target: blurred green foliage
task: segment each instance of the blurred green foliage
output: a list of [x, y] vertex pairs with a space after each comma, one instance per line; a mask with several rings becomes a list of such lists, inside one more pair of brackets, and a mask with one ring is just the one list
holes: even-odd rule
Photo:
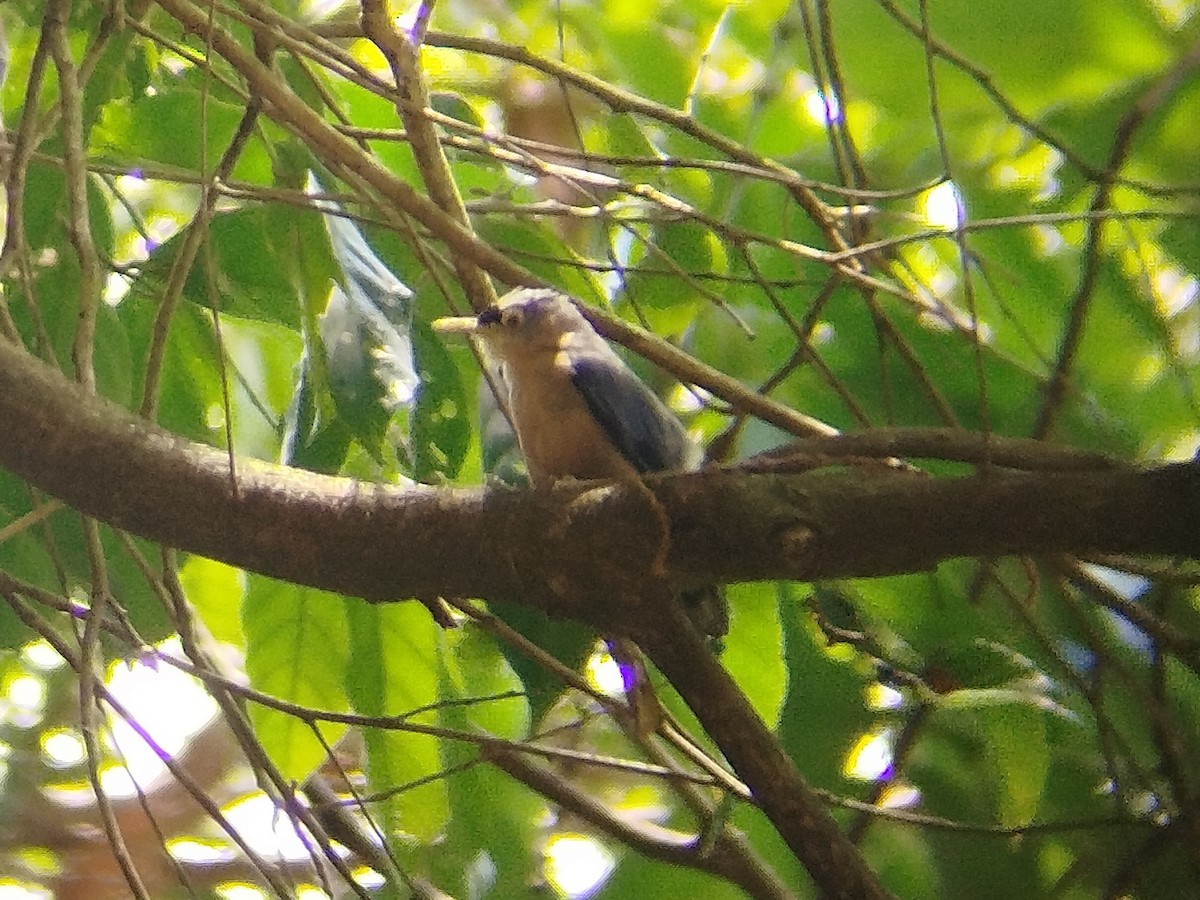
[[[452, 169], [482, 238], [585, 301], [647, 324], [708, 364], [836, 426], [953, 425], [1027, 437], [1046, 412], [1047, 386], [1074, 314], [1081, 327], [1050, 437], [1139, 462], [1190, 457], [1198, 441], [1200, 222], [1200, 16], [1190, 0], [978, 4], [962, 0], [516, 2], [490, 5], [443, 0], [433, 28], [513, 45], [601, 80], [599, 95], [566, 89], [497, 53], [463, 51], [434, 33], [423, 52]], [[1195, 896], [1200, 606], [1191, 587], [1002, 561], [957, 561], [928, 574], [837, 584], [736, 585], [724, 661], [811, 782], [845, 800], [837, 814], [891, 890], [903, 897], [1190, 897]], [[319, 366], [305, 369], [308, 411], [327, 426], [301, 463], [368, 481], [481, 484], [477, 363], [463, 346], [443, 347], [426, 323], [462, 302], [445, 249], [368, 193], [265, 109], [233, 166], [166, 332], [159, 307], [200, 198], [197, 181], [227, 150], [248, 103], [238, 72], [197, 40], [155, 4], [125, 31], [101, 15], [107, 4], [75, 4], [67, 37], [77, 60], [89, 60], [83, 112], [91, 233], [110, 280], [95, 339], [98, 390], [134, 410], [144, 395], [149, 348], [165, 340], [157, 422], [176, 433], [248, 456], [279, 460], [305, 348], [320, 353], [316, 327], [338, 275], [326, 232], [301, 187], [310, 168], [340, 197], [374, 252], [414, 292], [412, 344], [423, 387], [411, 408], [338, 403]], [[241, 652], [251, 687], [302, 707], [384, 716], [517, 741], [555, 724], [559, 745], [612, 754], [634, 752], [589, 706], [471, 622], [442, 632], [418, 603], [374, 606], [185, 558], [181, 585], [210, 633]], [[455, 740], [367, 729], [364, 789], [384, 797], [370, 809], [403, 867], [462, 897], [545, 896], [543, 853], [552, 834], [582, 829]], [[18, 127], [42, 138], [22, 180], [26, 275], [6, 268], [0, 302], [29, 348], [69, 369], [81, 274], [68, 223], [57, 77], [51, 64], [25, 109], [45, 3], [15, 0], [0, 9], [8, 46], [1, 102], [7, 168]], [[390, 100], [316, 59], [277, 50], [277, 75], [329, 122], [347, 126], [381, 165], [417, 186], [422, 178]], [[0, 817], [10, 823], [41, 801], [20, 784], [38, 777], [37, 735], [71, 719], [61, 700], [22, 718], [9, 689], [30, 670], [20, 650], [35, 634], [0, 603]], [[64, 511], [0, 540], [2, 572], [62, 597], [86, 601], [91, 571], [79, 519]], [[596, 897], [740, 896], [729, 882], [644, 858], [607, 841], [617, 863]], [[149, 643], [175, 628], [139, 564], [158, 551], [103, 532], [112, 598]], [[342, 730], [250, 704], [257, 738], [287, 779], [304, 780]], [[569, 771], [622, 812], [693, 829], [686, 805], [666, 782]], [[810, 251], [837, 251], [777, 172], [812, 181], [849, 243], [870, 244], [861, 269], [891, 290], [865, 290]], [[602, 175], [557, 181], [516, 160], [475, 151], [528, 119], [517, 137], [579, 144], [593, 162], [522, 143], [519, 151]], [[729, 817], [761, 860], [803, 896], [812, 886], [758, 812], [738, 803]], [[592, 636], [513, 612], [509, 621], [574, 667], [582, 663]], [[0, 529], [46, 501], [12, 475], [0, 471]], [[687, 394], [681, 408], [701, 441], [730, 425], [720, 405]], [[930, 187], [951, 181], [966, 221], [959, 241], [930, 206]], [[0, 870], [50, 882], [23, 862], [24, 844], [0, 823]], [[776, 446], [785, 436], [755, 421], [741, 431], [738, 458]], [[1163, 629], [1149, 634], [1096, 601], [1134, 605]], [[873, 819], [854, 802], [904, 806], [925, 819]], [[214, 20], [249, 48], [251, 33], [218, 3]], [[338, 41], [367, 74], [380, 61], [362, 42]], [[280, 0], [272, 7], [298, 22], [312, 5]], [[67, 680], [54, 675], [44, 689], [66, 697]], [[868, 777], [867, 746], [884, 760]], [[401, 567], [406, 548], [381, 546]], [[42, 610], [67, 637], [71, 623]], [[734, 161], [710, 136], [739, 148]], [[664, 686], [668, 708], [690, 720]]]

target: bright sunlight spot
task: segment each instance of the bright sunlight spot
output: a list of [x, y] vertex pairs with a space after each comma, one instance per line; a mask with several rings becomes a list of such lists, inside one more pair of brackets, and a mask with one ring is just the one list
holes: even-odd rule
[[1152, 286], [1158, 304], [1163, 313], [1168, 316], [1178, 315], [1194, 303], [1200, 292], [1200, 283], [1197, 278], [1178, 268], [1171, 266], [1165, 266], [1158, 269], [1151, 278]]
[[921, 800], [921, 793], [917, 788], [909, 784], [899, 783], [886, 786], [881, 793], [877, 802], [877, 806], [886, 809], [911, 808], [917, 806]]
[[223, 812], [230, 824], [246, 841], [253, 851], [263, 856], [296, 860], [308, 858], [309, 853], [289, 819], [280, 815], [279, 811], [264, 793], [256, 792], [223, 808]]
[[[133, 719], [149, 734], [162, 750], [171, 755], [179, 753], [190, 739], [217, 714], [216, 703], [194, 678], [166, 665], [152, 666], [136, 661], [116, 663], [110, 670], [107, 686]], [[125, 720], [114, 717], [111, 728], [113, 741], [133, 777], [144, 787], [167, 770], [158, 755]], [[167, 654], [178, 654], [180, 650], [178, 639], [162, 642], [160, 649]], [[130, 789], [123, 774], [111, 776], [114, 789]]]
[[215, 842], [202, 841], [194, 838], [182, 838], [167, 841], [167, 850], [174, 859], [186, 862], [209, 865], [234, 860], [234, 853], [227, 847]]
[[945, 181], [925, 192], [918, 200], [919, 214], [926, 224], [935, 229], [950, 230], [960, 227], [965, 217], [965, 210], [961, 193], [952, 181]]
[[698, 387], [681, 384], [676, 384], [669, 394], [667, 401], [670, 408], [678, 413], [686, 415], [698, 412], [704, 408], [704, 401], [711, 398], [711, 394]]
[[43, 754], [50, 766], [57, 768], [64, 768], [80, 764], [86, 759], [86, 748], [81, 735], [76, 729], [59, 728], [45, 732], [41, 738], [41, 748]]
[[349, 0], [305, 0], [301, 3], [298, 13], [299, 20], [305, 22], [324, 21], [346, 4]]
[[31, 728], [40, 721], [45, 701], [45, 687], [40, 679], [22, 674], [10, 679], [4, 687], [3, 696], [11, 706], [6, 715], [9, 724], [19, 728]]
[[822, 92], [819, 88], [813, 87], [802, 95], [801, 99], [806, 113], [813, 122], [821, 126], [837, 121], [841, 118], [841, 112], [840, 105], [836, 96]]
[[10, 680], [5, 691], [8, 700], [15, 706], [32, 711], [40, 709], [44, 702], [45, 696], [44, 685], [39, 679], [25, 675], [20, 675]]
[[1092, 576], [1103, 583], [1111, 590], [1125, 599], [1131, 601], [1136, 600], [1147, 592], [1151, 586], [1151, 582], [1146, 577], [1091, 563], [1082, 563], [1080, 567]]
[[[111, 764], [100, 767], [99, 778], [102, 789], [107, 796], [118, 799], [131, 798], [137, 795], [139, 782], [135, 782], [134, 777], [129, 769], [120, 764]], [[145, 786], [154, 776], [149, 777], [142, 776], [140, 783]]]
[[379, 873], [367, 866], [359, 866], [353, 870], [352, 875], [355, 883], [368, 890], [378, 890], [384, 887], [386, 883], [385, 879]]
[[1035, 247], [1039, 256], [1048, 257], [1058, 254], [1069, 246], [1058, 229], [1050, 225], [1035, 225], [1031, 231]]
[[1030, 192], [1034, 201], [1043, 202], [1059, 195], [1062, 186], [1056, 175], [1064, 162], [1061, 152], [1041, 144], [1034, 144], [1027, 151], [1001, 158], [991, 170], [991, 180], [996, 187]]
[[47, 890], [7, 878], [0, 878], [0, 900], [52, 900], [52, 894]]
[[875, 683], [866, 689], [866, 701], [869, 708], [875, 710], [891, 710], [900, 708], [904, 702], [904, 695], [898, 690], [888, 685], [880, 683]]
[[216, 895], [224, 900], [264, 900], [266, 895], [262, 890], [250, 884], [243, 882], [228, 882], [218, 886], [215, 891]]
[[848, 755], [843, 766], [843, 776], [864, 781], [878, 781], [890, 771], [893, 759], [893, 737], [889, 729], [862, 735]]
[[598, 841], [584, 835], [567, 833], [552, 837], [545, 848], [545, 878], [559, 896], [573, 900], [587, 896], [603, 883], [614, 867], [614, 858]]
[[42, 787], [43, 794], [52, 801], [66, 807], [81, 809], [89, 808], [93, 804], [94, 800], [91, 784], [85, 780], [60, 783], [48, 783]]
[[587, 661], [584, 674], [589, 684], [598, 691], [608, 696], [619, 698], [625, 696], [625, 684], [621, 667], [608, 651], [607, 647], [601, 646], [591, 655]]
[[1187, 462], [1200, 453], [1200, 431], [1185, 431], [1177, 436], [1163, 448], [1160, 455], [1164, 461]]
[[55, 649], [46, 640], [40, 639], [26, 644], [22, 649], [21, 654], [24, 660], [32, 667], [41, 671], [52, 671], [64, 666], [65, 662]]
[[1190, 19], [1195, 10], [1195, 4], [1186, 0], [1152, 0], [1152, 6], [1164, 21], [1175, 28], [1180, 28]]
[[106, 304], [113, 307], [118, 306], [128, 293], [132, 282], [123, 273], [110, 272], [106, 278], [103, 296]]

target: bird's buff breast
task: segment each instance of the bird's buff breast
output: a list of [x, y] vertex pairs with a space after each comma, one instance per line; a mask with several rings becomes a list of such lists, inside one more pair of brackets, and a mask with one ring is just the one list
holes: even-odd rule
[[569, 372], [554, 364], [553, 371], [531, 372], [519, 367], [508, 374], [510, 411], [532, 483], [543, 486], [565, 477], [581, 479], [636, 478], [636, 471], [620, 454], [596, 422], [579, 393], [571, 382]]

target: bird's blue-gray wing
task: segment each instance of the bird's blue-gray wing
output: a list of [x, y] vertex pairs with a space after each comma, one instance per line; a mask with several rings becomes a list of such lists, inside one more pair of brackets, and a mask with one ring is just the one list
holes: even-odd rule
[[571, 379], [593, 416], [621, 454], [640, 473], [683, 468], [687, 457], [687, 438], [681, 423], [651, 391], [629, 370], [619, 363], [599, 357], [585, 356], [571, 360]]
[[[581, 356], [571, 361], [571, 379], [595, 419], [621, 454], [641, 473], [685, 468], [688, 448], [687, 436], [680, 422], [648, 388], [620, 363], [592, 356]], [[680, 599], [696, 627], [710, 637], [721, 638], [728, 632], [729, 622], [727, 604], [721, 586], [709, 585], [683, 592]]]

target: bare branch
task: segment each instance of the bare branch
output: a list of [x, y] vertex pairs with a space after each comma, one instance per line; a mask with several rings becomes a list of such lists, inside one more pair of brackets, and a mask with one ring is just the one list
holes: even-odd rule
[[[113, 404], [81, 395], [60, 374], [8, 342], [0, 342], [0, 417], [8, 426], [0, 451], [0, 464], [80, 510], [143, 536], [286, 579], [377, 600], [440, 594], [514, 599], [594, 622], [596, 597], [643, 584], [661, 536], [645, 514], [645, 495], [623, 487], [582, 483], [545, 491], [400, 489], [326, 477], [245, 459], [234, 491], [225, 454], [144, 425]], [[653, 479], [649, 485], [672, 525], [669, 567], [680, 581], [708, 582], [776, 578], [810, 579], [920, 571], [955, 556], [1065, 552], [1200, 555], [1200, 472], [1188, 464], [1146, 470], [1127, 468], [936, 479], [897, 470], [827, 469], [784, 475], [715, 470]], [[552, 598], [539, 585], [560, 583]], [[394, 564], [402, 550], [406, 565]]]

